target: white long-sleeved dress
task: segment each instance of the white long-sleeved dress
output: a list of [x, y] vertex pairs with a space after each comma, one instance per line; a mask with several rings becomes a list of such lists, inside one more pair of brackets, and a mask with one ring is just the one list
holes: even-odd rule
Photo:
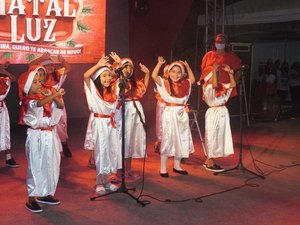
[[94, 114], [92, 113], [91, 112], [88, 120], [88, 122], [86, 132], [84, 143], [84, 150], [88, 150], [93, 151], [94, 149], [93, 137], [92, 130], [92, 122], [94, 118]]
[[84, 82], [84, 87], [90, 112], [94, 114], [93, 118], [91, 122], [92, 140], [94, 147], [95, 160], [96, 170], [97, 175], [101, 174], [105, 174], [116, 173], [116, 171], [122, 167], [121, 154], [121, 144], [118, 133], [117, 129], [113, 127], [114, 119], [114, 114], [117, 102], [112, 104], [103, 100], [98, 94], [95, 86], [92, 80], [90, 82], [90, 90]]
[[23, 119], [25, 124], [29, 126], [27, 130], [27, 137], [25, 145], [26, 155], [28, 161], [27, 176], [26, 183], [27, 181], [27, 191], [29, 196], [41, 196], [54, 195], [58, 182], [60, 170], [60, 158], [61, 144], [57, 133], [52, 131], [52, 129], [59, 121], [62, 115], [62, 109], [56, 108], [55, 103], [52, 103], [51, 110], [51, 117], [44, 117], [44, 107], [37, 107], [37, 100], [33, 99], [28, 101], [24, 107], [26, 107], [27, 111]]
[[[173, 156], [181, 158], [188, 158], [190, 154], [194, 152], [194, 147], [190, 128], [189, 123], [189, 117], [188, 113], [185, 109], [191, 90], [191, 84], [189, 80], [189, 86], [188, 95], [181, 98], [174, 97], [169, 94], [164, 84], [164, 80], [160, 77], [162, 86], [157, 85], [157, 89], [162, 98], [166, 103], [165, 107], [162, 114], [162, 134], [161, 147], [160, 149], [161, 155], [169, 156], [169, 157]], [[168, 105], [168, 103], [172, 103], [172, 106]]]
[[0, 77], [1, 87], [4, 90], [1, 90], [2, 94], [0, 96], [0, 151], [2, 151], [9, 150], [11, 147], [10, 134], [10, 124], [9, 113], [6, 105], [4, 101], [10, 89], [11, 83], [10, 79], [6, 77]]
[[223, 84], [227, 90], [227, 92], [216, 98], [216, 92], [211, 83], [203, 86], [203, 96], [204, 100], [209, 107], [205, 115], [205, 145], [207, 157], [210, 158], [224, 157], [234, 153], [230, 123], [230, 119], [228, 110], [225, 105], [230, 97], [232, 89], [229, 84]]
[[155, 89], [157, 101], [156, 106], [156, 137], [158, 141], [161, 141], [162, 135], [162, 114], [166, 104], [163, 101], [160, 96], [158, 92]]
[[[146, 132], [138, 114], [137, 110], [140, 112], [142, 120], [145, 122], [145, 117], [142, 105], [139, 100], [144, 94], [146, 90], [145, 84], [141, 81], [137, 81], [137, 90], [138, 94], [136, 96], [132, 96], [136, 99], [135, 102], [137, 109], [135, 108], [134, 103], [131, 95], [130, 97], [128, 92], [126, 95], [125, 104], [125, 135], [124, 133], [125, 139], [125, 150], [124, 148], [125, 153], [124, 158], [144, 158], [146, 150]], [[120, 141], [122, 140], [122, 107], [118, 107], [118, 110], [116, 110], [116, 118]], [[119, 106], [121, 103], [121, 99], [119, 99]]]

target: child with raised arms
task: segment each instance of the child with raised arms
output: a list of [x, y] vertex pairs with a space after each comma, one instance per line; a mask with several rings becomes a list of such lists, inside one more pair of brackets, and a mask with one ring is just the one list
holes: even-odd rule
[[[220, 172], [224, 170], [223, 168], [214, 162], [214, 158], [225, 157], [234, 153], [231, 130], [230, 125], [230, 119], [228, 110], [226, 104], [230, 97], [232, 91], [236, 84], [234, 77], [234, 72], [229, 65], [225, 64], [220, 66], [216, 63], [211, 66], [207, 66], [202, 72], [200, 79], [200, 81], [203, 85], [203, 99], [209, 107], [206, 112], [205, 117], [205, 148], [206, 160], [203, 166], [209, 171]], [[217, 74], [219, 70], [227, 72], [230, 82], [226, 83], [221, 83], [218, 78]]]
[[[125, 157], [125, 176], [132, 178], [137, 178], [140, 176], [136, 173], [133, 174], [131, 164], [133, 158], [144, 158], [146, 155], [146, 132], [144, 126], [145, 121], [145, 117], [142, 105], [140, 101], [145, 93], [147, 89], [149, 83], [150, 73], [148, 68], [144, 64], [140, 63], [139, 65], [141, 70], [144, 74], [144, 77], [141, 79], [137, 79], [134, 73], [134, 66], [133, 61], [129, 58], [120, 58], [114, 51], [109, 55], [115, 60], [116, 69], [121, 68], [121, 73], [117, 83], [119, 83], [121, 79], [126, 83], [125, 92]], [[118, 125], [118, 129], [122, 128], [121, 104], [122, 106], [121, 97], [119, 95], [119, 106], [116, 112], [116, 118]]]
[[84, 73], [84, 89], [86, 94], [89, 111], [94, 114], [90, 124], [96, 169], [96, 188], [95, 190], [97, 194], [103, 194], [107, 191], [116, 191], [118, 187], [109, 181], [109, 174], [117, 172], [117, 169], [120, 169], [122, 165], [121, 158], [121, 145], [118, 132], [117, 132], [114, 115], [117, 103], [118, 88], [112, 87], [112, 72], [109, 67], [110, 66], [108, 57], [102, 57], [96, 64]]
[[[161, 157], [160, 175], [164, 178], [170, 177], [167, 171], [167, 163], [168, 157], [174, 157], [173, 172], [183, 175], [188, 175], [187, 171], [181, 168], [181, 158], [188, 158], [190, 154], [194, 152], [194, 148], [189, 124], [189, 120], [187, 102], [189, 98], [191, 90], [191, 86], [195, 81], [194, 75], [189, 65], [186, 61], [176, 61], [171, 63], [167, 69], [168, 76], [160, 77], [158, 74], [161, 67], [166, 61], [163, 57], [159, 56], [157, 64], [152, 73], [152, 77], [156, 84], [158, 92], [165, 103], [165, 107], [163, 111], [161, 119], [162, 121], [162, 134], [160, 151]], [[185, 77], [185, 67], [187, 71], [187, 80]]]

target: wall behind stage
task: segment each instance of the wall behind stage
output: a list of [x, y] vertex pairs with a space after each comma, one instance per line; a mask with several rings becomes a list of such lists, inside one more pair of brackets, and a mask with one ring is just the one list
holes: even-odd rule
[[[118, 1], [120, 0], [108, 0], [106, 4], [106, 36], [105, 51], [107, 54], [112, 51], [117, 51], [121, 56], [128, 55], [128, 50], [129, 46], [128, 42], [128, 1], [126, 0]], [[68, 115], [68, 118], [87, 118], [89, 114], [83, 89], [83, 81], [82, 77], [84, 72], [94, 64], [71, 64], [72, 69], [63, 86], [66, 90], [66, 94], [64, 98]], [[17, 123], [19, 107], [17, 83], [13, 83], [10, 91], [6, 99], [7, 104], [12, 125]], [[7, 69], [17, 77], [23, 72], [28, 69], [26, 64], [13, 64]]]

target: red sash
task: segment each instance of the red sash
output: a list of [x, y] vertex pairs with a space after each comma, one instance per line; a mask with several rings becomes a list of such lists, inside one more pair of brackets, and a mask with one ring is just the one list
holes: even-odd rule
[[186, 112], [189, 112], [190, 111], [189, 106], [188, 104], [184, 104], [170, 103], [166, 102], [166, 106], [172, 106], [170, 107], [175, 106], [184, 106]]
[[97, 118], [110, 118], [110, 121], [113, 128], [116, 128], [116, 124], [114, 120], [114, 113], [110, 114], [104, 114], [94, 113], [94, 117]]

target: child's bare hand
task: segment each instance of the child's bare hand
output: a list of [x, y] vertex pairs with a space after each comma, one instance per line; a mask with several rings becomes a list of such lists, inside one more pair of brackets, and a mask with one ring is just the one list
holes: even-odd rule
[[66, 93], [64, 89], [62, 88], [61, 87], [58, 91], [59, 95], [61, 95], [61, 96], [65, 94]]
[[50, 59], [51, 58], [51, 54], [47, 52], [45, 53], [40, 57], [43, 59]]
[[59, 55], [58, 53], [57, 58], [60, 62], [64, 62], [65, 61], [64, 57], [60, 54]]
[[109, 54], [112, 59], [117, 63], [120, 63], [121, 62], [121, 58], [118, 56], [116, 52], [112, 52]]
[[151, 72], [149, 70], [144, 64], [140, 63], [139, 63], [139, 65], [141, 69], [141, 71], [145, 73], [146, 74]]
[[53, 93], [50, 91], [52, 90], [46, 89], [42, 91], [42, 94], [45, 96], [49, 96]]
[[180, 60], [181, 64], [182, 62], [186, 68], [189, 68], [190, 67], [187, 61], [185, 60], [186, 61]]
[[165, 63], [166, 62], [164, 58], [162, 56], [158, 56], [158, 63], [161, 65]]
[[107, 66], [110, 67], [111, 66], [109, 62], [109, 57], [108, 56], [105, 56], [101, 57], [97, 64], [99, 67]]
[[222, 64], [222, 69], [227, 72], [229, 72], [231, 70], [230, 66], [226, 64]]

